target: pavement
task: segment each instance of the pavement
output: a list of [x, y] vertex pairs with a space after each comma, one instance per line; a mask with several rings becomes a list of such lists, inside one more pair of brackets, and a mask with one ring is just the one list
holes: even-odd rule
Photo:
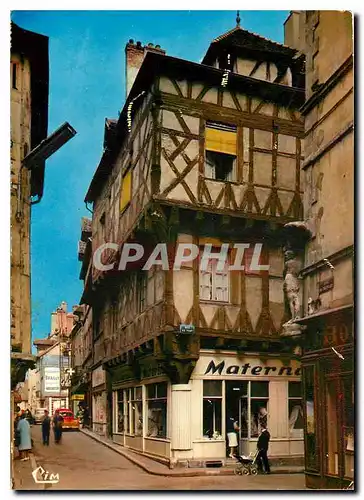
[[[150, 474], [174, 477], [195, 477], [199, 476], [228, 475], [234, 475], [235, 464], [231, 463], [230, 466], [213, 469], [211, 468], [180, 468], [170, 469], [168, 464], [160, 462], [154, 459], [148, 457], [143, 454], [133, 451], [115, 443], [110, 439], [98, 435], [86, 429], [81, 429], [81, 432], [123, 456], [139, 467], [143, 470]], [[299, 466], [285, 466], [275, 467], [271, 466], [271, 474], [292, 474], [303, 473], [304, 471], [303, 467]]]
[[[194, 476], [188, 476], [182, 475], [178, 472], [199, 472], [194, 470], [188, 471], [176, 469], [172, 470], [164, 465], [124, 449], [117, 451], [92, 437], [81, 431], [77, 432], [63, 432], [62, 444], [56, 444], [51, 436], [50, 446], [43, 446], [41, 439], [41, 431], [40, 426], [32, 426], [32, 437], [34, 441], [34, 461], [21, 462], [15, 459], [14, 467], [16, 471], [14, 489], [19, 490], [36, 490], [40, 489], [59, 490], [121, 490], [125, 491], [176, 490], [180, 491], [193, 490], [204, 490], [237, 491], [248, 490], [257, 491], [268, 490], [272, 491], [281, 490], [305, 490], [304, 474], [280, 474], [249, 476], [224, 475], [214, 470], [203, 470], [209, 474]], [[52, 484], [35, 484], [31, 472], [40, 466], [49, 474], [58, 475], [59, 481]]]

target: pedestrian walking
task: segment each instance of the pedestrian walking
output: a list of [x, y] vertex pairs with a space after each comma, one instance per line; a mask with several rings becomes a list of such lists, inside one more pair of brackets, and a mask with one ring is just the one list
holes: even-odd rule
[[18, 449], [20, 453], [20, 457], [21, 461], [29, 460], [29, 452], [32, 448], [31, 437], [31, 430], [29, 422], [27, 421], [25, 413], [22, 413], [19, 420], [17, 425], [18, 441]]
[[257, 444], [258, 453], [257, 458], [258, 470], [263, 472], [263, 466], [265, 474], [270, 474], [270, 468], [267, 453], [269, 445], [270, 435], [265, 424], [261, 424], [261, 433], [259, 436]]
[[79, 408], [76, 414], [76, 418], [78, 418], [80, 424], [80, 428], [82, 428], [84, 424], [84, 410], [81, 404], [79, 404], [78, 408]]
[[60, 414], [58, 408], [55, 412], [53, 419], [53, 426], [55, 441], [55, 443], [59, 444], [62, 438], [62, 432], [63, 418]]
[[89, 422], [90, 420], [89, 409], [87, 405], [84, 409], [83, 414], [83, 426], [86, 428], [90, 427], [89, 426]]
[[239, 432], [240, 428], [238, 423], [236, 419], [232, 417], [228, 418], [227, 426], [227, 430], [228, 444], [230, 449], [230, 453], [228, 457], [235, 458], [236, 453], [238, 445], [238, 437], [237, 433]]
[[44, 415], [42, 421], [42, 433], [43, 445], [49, 445], [50, 430], [51, 424], [51, 419], [50, 419], [48, 410], [44, 410]]

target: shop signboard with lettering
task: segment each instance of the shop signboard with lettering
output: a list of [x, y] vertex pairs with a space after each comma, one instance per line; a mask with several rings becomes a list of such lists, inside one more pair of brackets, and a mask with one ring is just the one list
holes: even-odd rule
[[60, 369], [57, 367], [46, 366], [44, 369], [44, 392], [47, 393], [59, 393], [60, 389]]
[[239, 376], [247, 379], [271, 377], [276, 377], [281, 378], [288, 377], [301, 377], [301, 365], [296, 359], [288, 360], [284, 363], [282, 360], [274, 358], [270, 359], [264, 358], [264, 359], [249, 357], [240, 357], [224, 355], [215, 356], [206, 354], [200, 357], [196, 364], [193, 377], [205, 378], [206, 377], [221, 377], [226, 378]]

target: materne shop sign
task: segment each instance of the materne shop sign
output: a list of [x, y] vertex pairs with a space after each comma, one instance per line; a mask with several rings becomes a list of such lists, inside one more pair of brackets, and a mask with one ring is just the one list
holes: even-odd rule
[[198, 378], [207, 376], [215, 378], [220, 377], [226, 378], [236, 376], [252, 379], [253, 378], [274, 377], [281, 378], [286, 376], [297, 377], [301, 377], [301, 367], [299, 362], [295, 360], [291, 360], [285, 364], [280, 360], [275, 358], [262, 360], [258, 358], [229, 356], [202, 356], [197, 362], [194, 373]]

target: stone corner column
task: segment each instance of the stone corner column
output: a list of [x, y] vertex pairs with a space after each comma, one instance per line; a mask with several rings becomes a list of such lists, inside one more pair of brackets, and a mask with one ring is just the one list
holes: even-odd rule
[[190, 450], [192, 445], [191, 440], [191, 384], [176, 384], [171, 386], [171, 419], [172, 423], [171, 434], [171, 450]]

